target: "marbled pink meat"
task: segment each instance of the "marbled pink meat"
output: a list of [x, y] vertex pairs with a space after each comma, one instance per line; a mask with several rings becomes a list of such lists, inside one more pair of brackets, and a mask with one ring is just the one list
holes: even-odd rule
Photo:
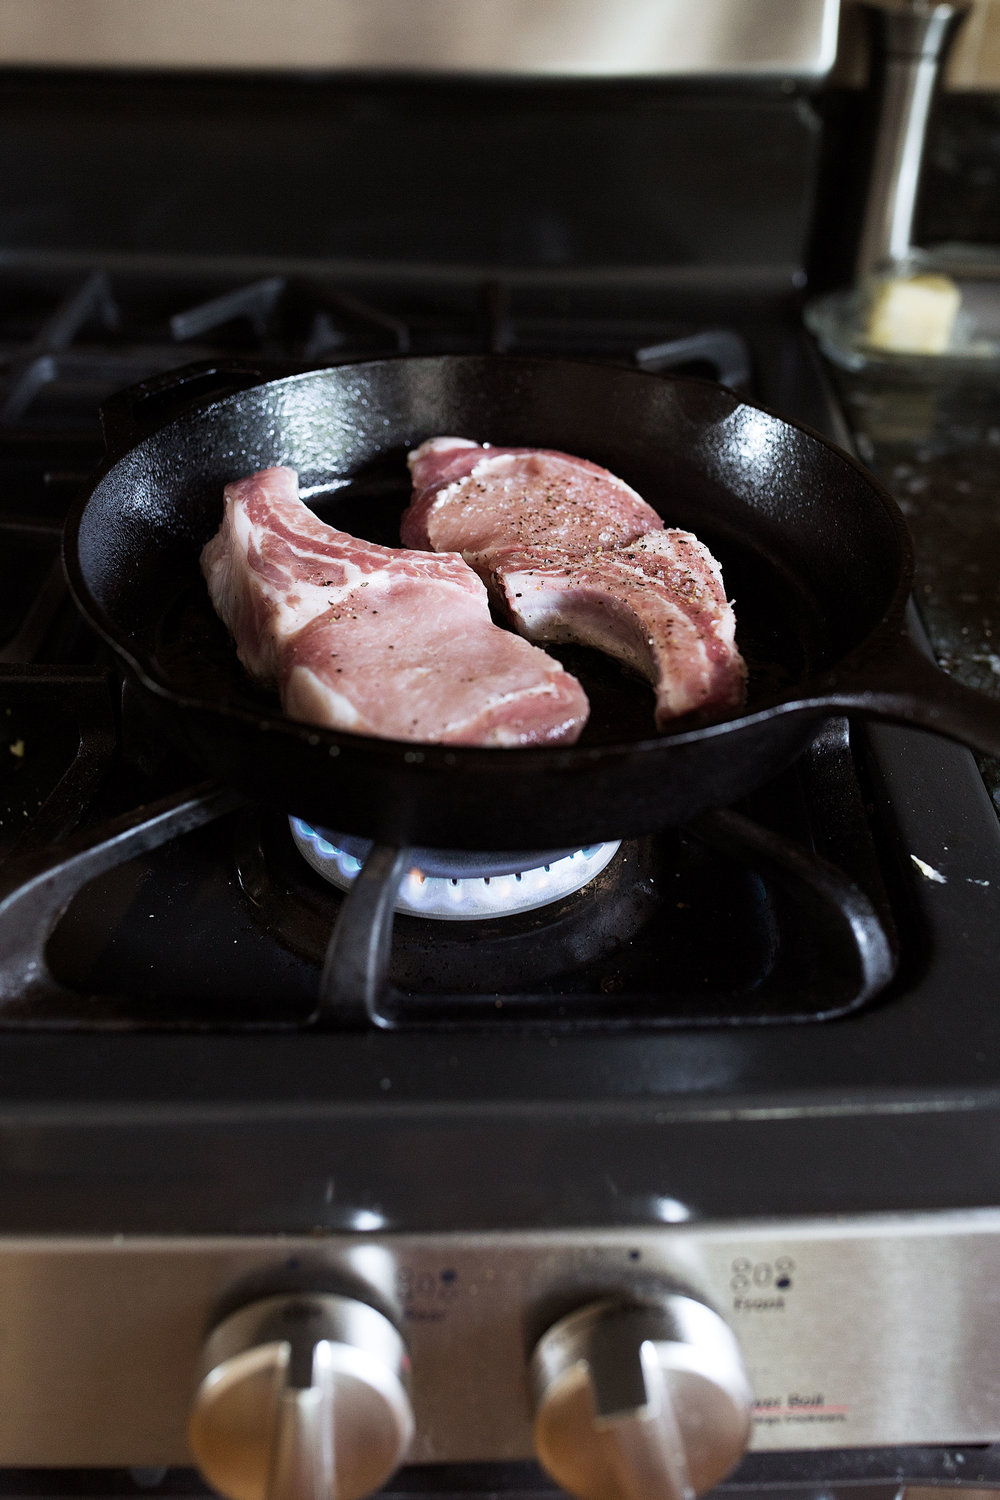
[[278, 686], [284, 710], [294, 719], [391, 739], [487, 746], [519, 746], [575, 740], [588, 714], [587, 700], [580, 685], [547, 654], [491, 622], [485, 587], [460, 557], [394, 549], [360, 540], [325, 524], [300, 501], [295, 471], [276, 467], [226, 486], [223, 524], [202, 552], [202, 566], [214, 605], [235, 638], [239, 657], [252, 676]]
[[692, 533], [669, 529], [655, 532], [617, 550], [576, 556], [549, 549], [528, 549], [519, 554], [506, 554], [496, 573], [515, 627], [528, 639], [538, 641], [577, 641], [613, 656], [651, 681], [656, 695], [656, 723], [660, 727], [685, 714], [714, 715], [737, 709], [744, 699], [746, 667], [734, 641], [735, 617], [726, 597], [719, 564]]
[[594, 463], [559, 452], [541, 449], [488, 447], [461, 438], [441, 437], [428, 440], [408, 456], [414, 494], [400, 526], [404, 546], [438, 551], [457, 551], [486, 579], [508, 551], [532, 547], [556, 547], [563, 551], [580, 552], [623, 545], [664, 525], [660, 517], [626, 483]]
[[457, 551], [479, 572], [520, 633], [532, 641], [577, 641], [613, 656], [649, 679], [655, 688], [657, 726], [687, 714], [716, 715], [739, 708], [745, 696], [746, 667], [734, 641], [735, 619], [725, 594], [719, 565], [700, 541], [690, 533], [663, 529], [663, 520], [622, 480], [588, 461], [548, 450], [489, 448], [461, 438], [444, 437], [427, 440], [408, 457], [415, 492], [400, 529], [406, 545]]

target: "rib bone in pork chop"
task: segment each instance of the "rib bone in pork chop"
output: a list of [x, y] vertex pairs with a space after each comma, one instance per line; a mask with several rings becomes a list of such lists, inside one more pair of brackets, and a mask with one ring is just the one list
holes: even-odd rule
[[408, 456], [415, 495], [400, 524], [404, 546], [439, 551], [457, 551], [486, 579], [508, 550], [539, 546], [579, 552], [622, 545], [664, 525], [660, 517], [627, 484], [596, 464], [554, 450], [488, 447], [459, 438], [443, 437], [428, 440]]
[[284, 710], [294, 719], [360, 733], [403, 740], [489, 746], [515, 746], [575, 740], [589, 710], [581, 685], [544, 652], [491, 622], [485, 586], [459, 557], [393, 549], [360, 540], [323, 523], [298, 497], [297, 475], [290, 468], [273, 468], [226, 486], [223, 524], [201, 554], [212, 602], [235, 638], [239, 657], [252, 676], [278, 686]]
[[746, 667], [734, 641], [735, 619], [723, 587], [721, 569], [706, 547], [690, 533], [663, 529], [663, 520], [624, 482], [593, 463], [558, 452], [520, 448], [489, 448], [461, 438], [442, 437], [428, 440], [408, 456], [415, 494], [400, 528], [407, 545], [459, 551], [478, 570], [521, 634], [534, 641], [574, 641], [609, 654], [651, 680], [656, 694], [656, 725], [693, 712], [705, 717], [738, 708], [744, 699]]
[[656, 695], [656, 724], [662, 728], [671, 720], [695, 711], [704, 716], [738, 708], [744, 699], [746, 668], [734, 641], [735, 619], [723, 587], [721, 569], [708, 550], [692, 533], [666, 528], [616, 550], [576, 556], [535, 549], [505, 556], [498, 578], [512, 619], [522, 634], [534, 641], [577, 641], [611, 655], [652, 681]]

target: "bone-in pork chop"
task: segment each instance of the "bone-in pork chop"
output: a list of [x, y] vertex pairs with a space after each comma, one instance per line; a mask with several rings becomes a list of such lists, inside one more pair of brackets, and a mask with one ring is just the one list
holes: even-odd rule
[[442, 437], [426, 441], [408, 456], [415, 493], [400, 528], [407, 545], [458, 550], [486, 581], [496, 603], [506, 609], [515, 628], [529, 640], [583, 643], [614, 657], [650, 680], [656, 693], [656, 725], [690, 713], [719, 714], [742, 705], [747, 670], [734, 641], [735, 622], [716, 560], [692, 533], [663, 529], [663, 521], [625, 482], [589, 461], [549, 450], [489, 448], [462, 438]]
[[656, 694], [656, 724], [662, 728], [671, 720], [690, 713], [717, 714], [741, 706], [747, 670], [734, 641], [735, 617], [724, 590], [720, 567], [705, 546], [689, 532], [669, 529], [652, 533], [618, 550], [575, 556], [548, 549], [530, 549], [505, 556], [496, 574], [512, 619], [523, 636], [536, 641], [577, 641], [613, 656], [651, 681]]
[[581, 685], [544, 652], [491, 622], [485, 586], [460, 557], [394, 549], [360, 540], [323, 523], [298, 497], [297, 475], [290, 468], [273, 468], [226, 486], [223, 524], [202, 552], [202, 567], [214, 605], [235, 639], [240, 660], [254, 678], [277, 685], [286, 714], [297, 720], [393, 739], [487, 746], [515, 746], [572, 741], [578, 736], [589, 710]]
[[541, 449], [488, 447], [461, 438], [441, 437], [428, 440], [408, 456], [414, 495], [401, 523], [401, 537], [406, 547], [458, 552], [486, 579], [508, 550], [540, 546], [578, 553], [625, 544], [664, 525], [660, 517], [626, 483], [594, 463], [559, 452]]

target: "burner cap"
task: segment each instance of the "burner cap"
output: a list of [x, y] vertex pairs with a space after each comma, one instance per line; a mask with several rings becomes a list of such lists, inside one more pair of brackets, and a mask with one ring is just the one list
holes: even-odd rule
[[[545, 906], [579, 890], [605, 868], [619, 848], [619, 840], [572, 851], [483, 852], [422, 849], [412, 849], [413, 867], [402, 881], [395, 908], [399, 913], [442, 920], [479, 920], [515, 914]], [[313, 869], [341, 890], [348, 890], [372, 847], [371, 841], [315, 828], [293, 816], [289, 820], [293, 841]]]

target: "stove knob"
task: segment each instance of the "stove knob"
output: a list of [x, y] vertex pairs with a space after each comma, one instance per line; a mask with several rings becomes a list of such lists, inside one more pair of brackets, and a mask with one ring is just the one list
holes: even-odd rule
[[377, 1489], [400, 1464], [412, 1438], [413, 1416], [404, 1381], [409, 1364], [402, 1338], [392, 1323], [375, 1309], [354, 1298], [326, 1294], [270, 1297], [243, 1307], [219, 1324], [207, 1340], [203, 1379], [196, 1396], [188, 1436], [197, 1465], [208, 1482], [231, 1500], [357, 1500]]
[[596, 1301], [563, 1318], [545, 1333], [534, 1351], [531, 1370], [536, 1400], [535, 1441], [540, 1461], [559, 1485], [582, 1500], [691, 1500], [720, 1481], [744, 1454], [749, 1438], [752, 1397], [735, 1337], [720, 1317], [703, 1303], [673, 1293], [653, 1302]]

